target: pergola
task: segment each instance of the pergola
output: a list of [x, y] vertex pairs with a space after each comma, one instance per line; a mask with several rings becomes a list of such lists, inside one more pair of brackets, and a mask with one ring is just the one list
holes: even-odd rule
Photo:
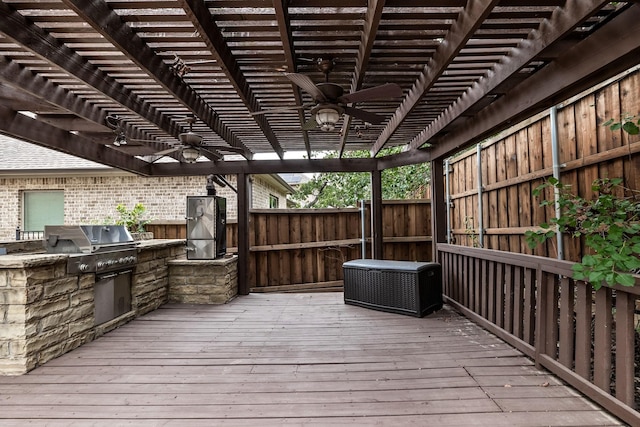
[[[591, 0], [440, 0], [427, 2], [411, 0], [290, 0], [204, 1], [106, 0], [12, 0], [0, 2], [0, 133], [144, 176], [238, 174], [239, 200], [239, 253], [240, 261], [248, 255], [248, 178], [250, 174], [288, 172], [371, 172], [372, 181], [374, 257], [381, 256], [381, 170], [408, 164], [433, 161], [434, 242], [444, 242], [442, 159], [638, 63], [640, 48], [640, 3]], [[348, 97], [335, 109], [340, 115], [333, 131], [323, 131], [314, 125], [318, 100], [302, 74], [317, 84], [325, 79], [342, 87], [347, 94], [390, 83], [399, 85], [403, 93], [366, 101]], [[186, 163], [182, 135], [191, 129], [197, 134], [199, 162]], [[370, 158], [347, 158], [346, 152], [365, 149], [371, 152]], [[339, 158], [319, 159], [316, 153], [338, 151]], [[384, 147], [405, 147], [401, 154], [385, 155]], [[247, 279], [240, 273], [240, 293], [248, 293]], [[322, 64], [332, 69], [323, 73]]]

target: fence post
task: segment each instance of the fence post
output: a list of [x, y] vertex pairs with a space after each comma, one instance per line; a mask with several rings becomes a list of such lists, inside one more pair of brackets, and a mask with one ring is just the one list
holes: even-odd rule
[[480, 248], [484, 248], [484, 236], [483, 213], [483, 193], [482, 170], [481, 154], [482, 152], [482, 144], [477, 144], [477, 169], [478, 191], [478, 244]]
[[384, 257], [383, 236], [382, 203], [382, 195], [381, 172], [380, 170], [375, 170], [371, 172], [371, 201], [372, 245], [372, 259], [383, 259]]
[[361, 257], [362, 259], [366, 259], [366, 230], [365, 226], [366, 214], [365, 201], [364, 199], [360, 201], [361, 205], [360, 207], [361, 219], [361, 234], [362, 238], [361, 245]]
[[[451, 206], [450, 183], [450, 160], [448, 157], [445, 161], [445, 189], [446, 219], [446, 244], [452, 244], [451, 227], [451, 211], [450, 213]], [[434, 199], [434, 192], [432, 190], [432, 204]], [[431, 234], [435, 235], [434, 230]], [[433, 206], [432, 209], [433, 212]]]
[[[550, 123], [551, 131], [552, 153], [552, 159], [553, 167], [552, 165], [553, 177], [560, 183], [560, 169], [564, 166], [560, 164], [559, 157], [559, 151], [557, 110], [557, 106], [553, 106], [550, 110]], [[557, 258], [561, 260], [564, 259], [564, 249], [562, 231], [556, 231], [557, 249]], [[559, 188], [554, 187], [554, 202], [556, 218], [559, 218], [561, 214], [561, 209], [559, 201], [560, 197]]]

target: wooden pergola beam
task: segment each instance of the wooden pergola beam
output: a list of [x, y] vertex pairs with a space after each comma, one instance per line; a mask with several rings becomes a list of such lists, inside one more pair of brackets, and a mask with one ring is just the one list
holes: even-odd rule
[[[364, 79], [364, 75], [369, 63], [369, 61], [382, 15], [382, 12], [385, 4], [385, 0], [369, 0], [363, 29], [356, 59], [355, 69], [353, 74], [349, 93], [355, 92], [361, 89]], [[339, 157], [343, 156], [349, 134], [349, 130], [352, 119], [350, 115], [345, 114], [343, 117], [342, 133], [339, 152]]]
[[[273, 4], [279, 31], [285, 59], [285, 64], [288, 70], [293, 73], [297, 72], [297, 67], [295, 59], [295, 49], [293, 43], [293, 39], [288, 11], [289, 0], [273, 0]], [[294, 98], [295, 106], [300, 107], [303, 105], [302, 95], [298, 86], [291, 82], [291, 85]], [[307, 130], [301, 129], [306, 151], [308, 158], [312, 156], [309, 136]], [[298, 113], [301, 127], [306, 121], [305, 111], [299, 108]]]
[[155, 176], [177, 176], [219, 174], [263, 174], [286, 173], [329, 172], [370, 172], [378, 169], [378, 159], [372, 158], [337, 158], [333, 159], [304, 159], [233, 161], [218, 162], [214, 164], [207, 162], [199, 162], [192, 164], [164, 163], [156, 163], [151, 165], [151, 174]]
[[68, 154], [81, 157], [85, 159], [141, 175], [149, 175], [149, 164], [138, 159], [96, 143], [81, 136], [33, 119], [6, 107], [0, 106], [0, 132], [7, 135]]
[[530, 34], [526, 41], [521, 42], [512, 55], [507, 56], [500, 64], [449, 107], [425, 129], [416, 136], [409, 144], [411, 148], [417, 148], [426, 143], [457, 118], [463, 115], [492, 91], [540, 54], [554, 42], [569, 32], [586, 19], [610, 2], [601, 0], [569, 0], [564, 7], [555, 10], [550, 19], [543, 21], [538, 29]]
[[[67, 111], [80, 118], [96, 125], [94, 131], [99, 129], [105, 133], [107, 139], [113, 139], [113, 131], [105, 125], [105, 118], [107, 114], [104, 108], [99, 108], [98, 105], [85, 102], [72, 92], [35, 73], [0, 54], [0, 81], [13, 88], [17, 97], [28, 95], [46, 111], [48, 104], [63, 111]], [[149, 146], [153, 147], [159, 151], [167, 148], [166, 146], [149, 140]], [[74, 127], [69, 128], [76, 130], [81, 130]]]
[[431, 60], [427, 62], [418, 78], [407, 95], [373, 145], [371, 152], [372, 156], [376, 156], [410, 113], [420, 101], [427, 91], [431, 88], [471, 37], [484, 20], [499, 2], [498, 0], [470, 0], [459, 18], [452, 26], [444, 41], [438, 46]]
[[4, 3], [0, 3], [0, 31], [18, 43], [29, 49], [35, 54], [44, 58], [129, 110], [136, 113], [166, 132], [170, 135], [176, 136], [182, 130], [166, 116], [156, 109], [145, 104], [139, 97], [78, 54], [67, 47], [38, 26], [27, 20]]
[[[215, 21], [215, 19], [204, 2], [200, 0], [179, 0], [178, 2], [184, 10], [206, 45], [229, 80], [236, 90], [240, 98], [251, 113], [259, 112], [260, 108], [250, 87], [240, 69], [239, 65], [225, 41], [223, 35]], [[282, 159], [284, 155], [284, 151], [264, 115], [253, 115], [254, 119], [278, 156]]]
[[[154, 53], [151, 49], [104, 1], [96, 0], [62, 0], [65, 4], [126, 55], [130, 59], [161, 85], [209, 127], [231, 146], [246, 149], [242, 142], [195, 91], [181, 80], [159, 56]], [[136, 109], [132, 111], [144, 117], [143, 110]], [[170, 134], [177, 137], [181, 130], [179, 129]]]
[[429, 149], [432, 159], [442, 158], [473, 144], [513, 123], [542, 111], [638, 63], [640, 56], [640, 40], [637, 36], [640, 32], [640, 4], [635, 4], [607, 23], [597, 32], [577, 44], [530, 78], [521, 83], [518, 87], [483, 109], [466, 122], [464, 128], [455, 131], [439, 140]]

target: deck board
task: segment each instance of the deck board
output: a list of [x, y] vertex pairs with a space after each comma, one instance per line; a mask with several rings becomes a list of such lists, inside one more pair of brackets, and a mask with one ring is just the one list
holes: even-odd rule
[[0, 426], [42, 425], [63, 426], [81, 425], [190, 426], [231, 425], [243, 426], [310, 425], [422, 425], [445, 426], [467, 425], [490, 426], [609, 426], [624, 425], [548, 373], [535, 368], [528, 358], [448, 308], [422, 319], [344, 305], [341, 294], [254, 294], [221, 306], [167, 305], [20, 377], [0, 377]]

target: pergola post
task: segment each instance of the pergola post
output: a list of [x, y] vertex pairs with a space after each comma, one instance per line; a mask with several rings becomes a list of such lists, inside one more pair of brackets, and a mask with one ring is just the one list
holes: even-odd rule
[[437, 249], [438, 243], [446, 243], [446, 235], [447, 231], [446, 218], [446, 211], [445, 200], [444, 171], [443, 162], [441, 158], [431, 161], [431, 206], [432, 250], [432, 258], [434, 262], [438, 262]]
[[249, 213], [251, 202], [251, 195], [249, 178], [248, 174], [241, 173], [237, 175], [237, 202], [238, 212], [237, 216], [238, 228], [238, 269], [237, 273], [238, 285], [238, 295], [248, 295], [250, 292], [250, 287], [248, 281], [249, 249]]
[[372, 240], [372, 259], [383, 259], [383, 231], [382, 208], [382, 193], [381, 170], [373, 170], [371, 173], [371, 224], [372, 228], [371, 232]]

